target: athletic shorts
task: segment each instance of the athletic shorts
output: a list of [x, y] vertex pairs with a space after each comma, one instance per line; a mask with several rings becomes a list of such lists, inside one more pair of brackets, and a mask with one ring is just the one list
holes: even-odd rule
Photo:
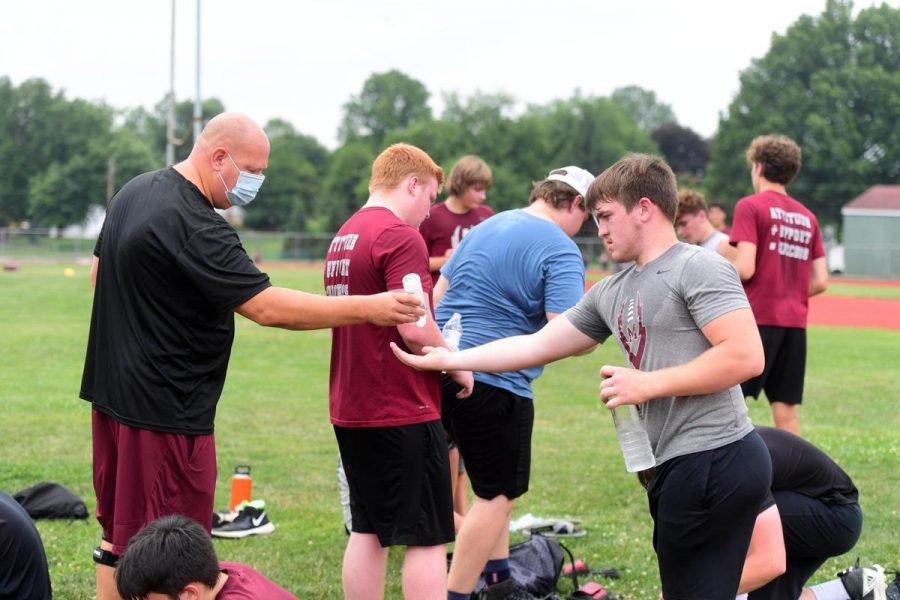
[[758, 326], [765, 353], [765, 364], [763, 373], [741, 384], [743, 395], [757, 398], [763, 389], [770, 403], [776, 401], [794, 405], [802, 404], [805, 373], [807, 344], [805, 328], [790, 328], [760, 325]]
[[791, 491], [773, 491], [782, 523], [786, 553], [786, 572], [762, 587], [749, 594], [749, 600], [777, 600], [783, 598], [798, 598], [807, 580], [831, 557], [844, 554], [853, 548], [860, 535], [863, 522], [862, 512], [858, 503], [835, 505]]
[[518, 396], [500, 388], [476, 381], [472, 394], [467, 398], [460, 400], [455, 395], [460, 386], [446, 376], [442, 382], [442, 417], [444, 424], [459, 447], [475, 496], [489, 500], [501, 495], [513, 500], [527, 492], [529, 486], [531, 453], [531, 442], [534, 419], [534, 405], [531, 399]]
[[719, 448], [676, 457], [658, 465], [648, 490], [649, 508], [654, 521], [653, 545], [657, 553], [663, 596], [667, 600], [728, 599], [736, 596], [755, 521], [771, 487], [772, 473], [770, 454], [760, 436], [754, 431], [740, 440]]
[[350, 504], [353, 532], [376, 535], [382, 548], [394, 545], [415, 546], [436, 546], [454, 541], [454, 522], [447, 445], [440, 420], [428, 422], [396, 427], [359, 428], [334, 427], [350, 491]]
[[113, 554], [122, 554], [132, 536], [153, 520], [163, 516], [179, 514], [192, 518], [210, 532], [217, 472], [214, 435], [192, 435], [163, 433], [134, 428], [115, 421], [112, 417], [94, 410], [92, 414], [93, 456], [93, 480], [97, 501], [96, 514], [103, 531], [103, 539], [111, 543]]

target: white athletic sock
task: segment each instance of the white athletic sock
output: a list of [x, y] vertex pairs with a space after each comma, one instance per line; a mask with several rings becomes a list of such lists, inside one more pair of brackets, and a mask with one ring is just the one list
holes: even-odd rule
[[735, 600], [748, 600], [748, 593], [737, 595]]
[[849, 596], [845, 588], [840, 579], [835, 579], [809, 587], [810, 591], [814, 594], [817, 600], [849, 600]]

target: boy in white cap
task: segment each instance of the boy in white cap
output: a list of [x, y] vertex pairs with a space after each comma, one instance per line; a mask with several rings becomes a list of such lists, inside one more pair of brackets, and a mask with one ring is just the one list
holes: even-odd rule
[[[460, 350], [510, 336], [532, 333], [578, 302], [584, 292], [584, 264], [581, 252], [572, 239], [590, 215], [584, 197], [594, 175], [576, 166], [552, 170], [546, 179], [534, 183], [528, 207], [497, 214], [469, 232], [443, 267], [435, 291], [436, 319], [441, 326], [456, 312], [462, 315], [463, 329]], [[488, 587], [486, 598], [531, 598], [516, 586], [509, 573], [509, 521], [515, 499], [528, 491], [534, 406], [530, 382], [540, 375], [542, 367], [499, 373], [476, 373], [474, 392], [462, 402], [456, 398], [457, 385], [449, 378], [443, 378], [442, 417], [445, 427], [461, 449], [476, 498], [459, 530], [448, 580], [448, 599], [469, 599], [483, 570]]]

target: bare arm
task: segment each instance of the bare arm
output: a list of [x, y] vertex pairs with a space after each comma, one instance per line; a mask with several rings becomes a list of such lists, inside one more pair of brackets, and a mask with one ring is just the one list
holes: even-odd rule
[[414, 321], [424, 313], [417, 298], [411, 294], [389, 292], [365, 296], [344, 296], [330, 297], [277, 287], [269, 287], [236, 308], [235, 312], [261, 325], [297, 330], [321, 329], [369, 322], [383, 326], [390, 326]]
[[[397, 326], [398, 331], [407, 347], [415, 354], [422, 354], [424, 346], [436, 347], [440, 347], [449, 349], [440, 332], [435, 321], [431, 316], [431, 312], [426, 309], [426, 320], [424, 326], [420, 327], [414, 322], [403, 324]], [[427, 296], [424, 302], [428, 302]]]
[[825, 292], [828, 285], [828, 276], [827, 261], [825, 257], [820, 257], [813, 260], [808, 293], [810, 297]]
[[[429, 311], [423, 328], [414, 323], [401, 324], [397, 326], [398, 331], [406, 346], [416, 354], [422, 354], [424, 348], [440, 348], [448, 352], [450, 350]], [[463, 389], [455, 395], [459, 398], [464, 398], [470, 395], [474, 386], [474, 379], [471, 370], [452, 369], [447, 372]]]
[[757, 245], [750, 242], [742, 241], [737, 244], [735, 256], [733, 260], [734, 265], [742, 282], [750, 279], [755, 275]]
[[95, 289], [96, 285], [97, 274], [99, 266], [99, 257], [93, 255], [90, 273], [90, 280], [92, 292]]
[[595, 346], [596, 342], [575, 328], [565, 316], [551, 321], [535, 334], [505, 338], [480, 346], [457, 352], [451, 353], [442, 348], [425, 348], [426, 354], [422, 356], [415, 356], [405, 352], [395, 345], [391, 346], [395, 354], [405, 364], [421, 370], [446, 370], [463, 369], [486, 372], [498, 372], [522, 369], [533, 366], [546, 364], [565, 357], [578, 354]]
[[441, 275], [438, 280], [434, 287], [432, 294], [435, 307], [439, 304], [444, 294], [449, 286], [449, 280], [442, 275]]
[[440, 271], [441, 267], [446, 263], [453, 251], [450, 247], [443, 256], [433, 256], [429, 257], [429, 267], [432, 272]]
[[753, 531], [738, 590], [739, 595], [759, 588], [786, 571], [786, 553], [780, 516], [777, 506], [773, 505], [758, 515]]
[[721, 315], [702, 328], [702, 332], [712, 346], [687, 363], [653, 371], [645, 371], [607, 365], [601, 366], [601, 397], [610, 409], [623, 404], [640, 404], [654, 398], [707, 394], [726, 389], [759, 374], [764, 367], [764, 354], [756, 323], [751, 310], [746, 307]]
[[720, 255], [733, 264], [735, 263], [737, 256], [737, 248], [733, 246], [729, 243], [727, 239], [723, 239], [717, 247], [717, 250]]
[[[594, 344], [587, 348], [581, 351], [574, 353], [573, 356], [581, 356], [589, 354], [595, 350], [598, 344], [595, 342]], [[547, 311], [545, 313], [548, 323], [563, 313], [559, 313]]]

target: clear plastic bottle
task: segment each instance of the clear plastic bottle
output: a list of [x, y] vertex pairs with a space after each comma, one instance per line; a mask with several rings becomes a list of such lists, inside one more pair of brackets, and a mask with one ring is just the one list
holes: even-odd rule
[[415, 273], [409, 273], [403, 277], [402, 282], [404, 291], [410, 294], [417, 296], [426, 312], [416, 322], [417, 327], [423, 327], [427, 320], [428, 312], [420, 276]]
[[454, 312], [449, 320], [444, 325], [442, 329], [442, 335], [451, 351], [457, 351], [459, 348], [459, 343], [463, 332], [460, 313]]
[[615, 428], [628, 472], [637, 472], [647, 469], [656, 465], [655, 457], [652, 450], [646, 430], [641, 420], [635, 405], [623, 405], [611, 410]]

